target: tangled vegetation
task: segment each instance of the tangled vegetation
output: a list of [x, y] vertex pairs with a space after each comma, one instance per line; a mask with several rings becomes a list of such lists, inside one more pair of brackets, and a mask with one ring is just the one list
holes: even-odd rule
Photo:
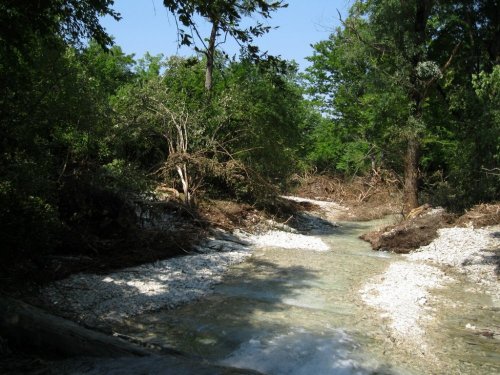
[[[316, 171], [346, 178], [357, 176], [390, 176], [391, 184], [398, 182], [405, 193], [406, 211], [424, 202], [461, 210], [480, 202], [499, 200], [500, 186], [500, 39], [498, 1], [410, 1], [370, 0], [353, 2], [349, 15], [328, 39], [314, 45], [308, 71], [299, 74], [297, 65], [271, 56], [258, 55], [254, 40], [270, 29], [243, 29], [239, 22], [245, 15], [259, 11], [266, 19], [285, 5], [280, 2], [249, 1], [241, 14], [234, 14], [240, 1], [226, 2], [214, 11], [202, 1], [165, 1], [165, 5], [187, 25], [196, 26], [189, 17], [199, 15], [208, 19], [216, 30], [227, 30], [246, 44], [238, 60], [230, 60], [218, 49], [198, 50], [189, 58], [144, 55], [140, 60], [124, 53], [99, 24], [99, 17], [107, 14], [119, 19], [110, 0], [54, 0], [42, 2], [0, 0], [0, 234], [3, 259], [40, 258], [55, 251], [67, 251], [76, 242], [88, 243], [87, 251], [96, 251], [93, 239], [122, 234], [136, 225], [133, 202], [150, 199], [155, 187], [161, 184], [180, 192], [186, 205], [194, 210], [200, 197], [222, 197], [264, 205], [294, 184], [291, 177]], [[67, 240], [77, 232], [78, 240]], [[184, 32], [183, 43], [191, 40]]]

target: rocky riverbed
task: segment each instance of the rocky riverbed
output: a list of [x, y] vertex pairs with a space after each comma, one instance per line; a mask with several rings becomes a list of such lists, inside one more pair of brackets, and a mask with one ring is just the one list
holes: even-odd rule
[[[345, 215], [347, 209], [332, 202], [324, 202], [292, 197], [287, 198], [301, 202], [305, 202], [315, 205], [315, 209], [301, 214], [292, 221], [283, 223], [268, 221], [255, 232], [215, 230], [188, 255], [126, 269], [105, 275], [80, 274], [52, 284], [43, 290], [45, 300], [65, 315], [90, 326], [112, 326], [130, 317], [152, 311], [172, 308], [211, 294], [216, 284], [220, 283], [230, 267], [251, 257], [253, 251], [266, 248], [299, 249], [314, 252], [333, 251], [331, 245], [324, 242], [324, 234], [331, 233], [336, 224], [332, 220], [339, 214]], [[500, 242], [500, 225], [476, 229], [470, 226], [461, 228], [454, 227], [439, 229], [437, 238], [428, 245], [419, 248], [407, 255], [395, 255], [384, 272], [366, 280], [359, 290], [360, 299], [374, 311], [371, 317], [379, 316], [389, 329], [388, 336], [394, 345], [416, 348], [418, 354], [431, 358], [432, 350], [429, 346], [428, 330], [436, 316], [440, 291], [460, 283], [466, 278], [472, 286], [473, 292], [490, 298], [492, 311], [497, 311], [500, 306], [500, 287], [498, 283]], [[486, 332], [491, 340], [498, 340], [500, 336], [495, 327], [489, 327]], [[472, 320], [461, 328], [472, 331], [477, 329]]]
[[[429, 355], [426, 336], [426, 328], [436, 315], [435, 307], [439, 299], [436, 292], [450, 284], [460, 282], [460, 276], [465, 276], [472, 284], [474, 293], [490, 296], [493, 310], [500, 308], [500, 284], [498, 279], [500, 259], [500, 225], [480, 229], [451, 227], [438, 230], [438, 237], [428, 245], [420, 247], [410, 254], [402, 256], [400, 261], [392, 263], [384, 273], [370, 280], [361, 288], [360, 292], [365, 303], [379, 311], [381, 317], [389, 320], [390, 336], [399, 343], [417, 347], [423, 355]], [[500, 327], [490, 327], [487, 332], [492, 339], [500, 339]], [[463, 329], [475, 329], [474, 322], [470, 322]]]
[[105, 326], [117, 323], [128, 317], [164, 308], [171, 308], [198, 299], [211, 293], [215, 285], [221, 281], [229, 266], [245, 261], [256, 249], [270, 247], [316, 251], [326, 251], [330, 248], [319, 237], [303, 234], [320, 233], [336, 225], [322, 218], [326, 215], [332, 216], [342, 206], [333, 203], [319, 202], [319, 210], [314, 213], [303, 213], [294, 221], [299, 228], [294, 228], [286, 224], [269, 221], [255, 233], [249, 233], [239, 230], [232, 233], [221, 230], [212, 230], [212, 235], [196, 246], [191, 254], [139, 266], [104, 275], [92, 274], [77, 274], [53, 283], [41, 291], [44, 301], [63, 315], [91, 327]]

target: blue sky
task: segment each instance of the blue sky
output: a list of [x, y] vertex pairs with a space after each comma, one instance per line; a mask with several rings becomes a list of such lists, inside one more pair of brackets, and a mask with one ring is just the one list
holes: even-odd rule
[[[265, 22], [271, 26], [279, 26], [279, 28], [260, 38], [255, 41], [262, 51], [267, 51], [273, 55], [279, 55], [288, 60], [295, 60], [301, 68], [305, 68], [308, 64], [304, 57], [312, 55], [311, 44], [326, 39], [332, 30], [339, 25], [337, 9], [345, 16], [352, 0], [288, 0], [289, 6], [274, 13], [273, 18]], [[115, 0], [114, 9], [120, 13], [122, 18], [118, 23], [109, 17], [103, 19], [102, 23], [108, 32], [115, 37], [115, 42], [122, 47], [125, 53], [141, 57], [147, 52], [154, 55], [162, 53], [167, 56], [176, 54], [183, 55], [192, 55], [193, 51], [185, 47], [178, 49], [175, 19], [165, 8], [162, 0]], [[228, 42], [221, 47], [230, 55], [237, 54], [239, 50], [235, 43]], [[207, 37], [209, 32], [207, 27], [201, 28]]]

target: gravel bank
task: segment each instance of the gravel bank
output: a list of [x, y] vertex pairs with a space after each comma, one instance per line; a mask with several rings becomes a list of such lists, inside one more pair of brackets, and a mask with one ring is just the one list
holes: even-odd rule
[[424, 261], [443, 266], [453, 267], [458, 272], [466, 274], [471, 280], [477, 283], [483, 288], [485, 293], [490, 294], [497, 305], [500, 304], [500, 285], [497, 274], [500, 272], [500, 226], [494, 226], [483, 229], [463, 228], [445, 228], [438, 231], [439, 237], [430, 244], [420, 248], [415, 252], [407, 256], [408, 259], [415, 261]]
[[328, 247], [319, 237], [304, 235], [291, 228], [281, 225], [280, 230], [271, 230], [258, 234], [249, 234], [240, 231], [234, 234], [219, 231], [195, 248], [196, 254], [164, 260], [154, 263], [126, 269], [106, 275], [78, 274], [52, 284], [42, 291], [42, 296], [47, 303], [56, 307], [67, 316], [77, 320], [89, 326], [96, 326], [106, 323], [119, 322], [128, 317], [163, 308], [172, 308], [184, 303], [198, 299], [212, 292], [214, 286], [222, 280], [224, 274], [230, 266], [245, 261], [255, 248], [271, 247], [287, 249], [301, 249], [311, 251], [328, 251]]
[[[402, 260], [391, 264], [385, 273], [374, 278], [362, 287], [360, 291], [362, 298], [368, 305], [380, 310], [381, 316], [389, 318], [393, 336], [402, 341], [412, 341], [424, 348], [422, 322], [428, 319], [432, 319], [431, 309], [428, 305], [428, 301], [433, 298], [432, 291], [455, 280], [446, 274], [455, 272], [463, 273], [478, 285], [478, 292], [489, 294], [492, 298], [494, 305], [500, 305], [500, 285], [497, 274], [499, 265], [500, 235], [500, 226], [482, 229], [464, 228], [448, 228], [439, 230], [439, 237], [429, 244], [418, 249], [413, 253], [401, 257]], [[452, 272], [444, 273], [444, 269]]]
[[335, 202], [317, 200], [313, 199], [299, 197], [291, 196], [283, 196], [283, 198], [297, 202], [304, 202], [313, 204], [318, 206], [322, 209], [328, 211], [332, 211], [336, 210], [341, 211], [347, 211], [350, 209]]
[[339, 204], [335, 202], [328, 201], [324, 201], [313, 199], [291, 196], [283, 196], [283, 198], [297, 202], [302, 203], [300, 202], [315, 204], [319, 209], [319, 215], [325, 219], [329, 221], [333, 221], [337, 220], [341, 217], [351, 217], [352, 215], [349, 208]]
[[438, 267], [412, 262], [401, 261], [390, 264], [385, 273], [374, 278], [362, 288], [360, 292], [365, 303], [382, 311], [382, 316], [390, 319], [389, 327], [393, 330], [393, 334], [399, 339], [407, 339], [418, 340], [424, 333], [419, 323], [429, 317], [426, 312], [430, 289], [440, 287], [453, 280], [446, 276]]
[[330, 249], [327, 244], [323, 242], [321, 238], [312, 236], [275, 230], [256, 235], [251, 235], [245, 238], [257, 248], [272, 247], [276, 247], [286, 249], [297, 249], [317, 251], [326, 251]]
[[57, 306], [67, 315], [89, 326], [96, 326], [103, 322], [118, 322], [127, 317], [162, 308], [172, 308], [180, 304], [200, 298], [209, 292], [215, 284], [220, 281], [225, 270], [232, 265], [243, 261], [251, 254], [247, 249], [243, 249], [239, 251], [217, 252], [180, 257], [127, 269], [107, 275], [83, 274], [74, 275], [64, 280], [56, 282], [42, 291], [43, 295], [48, 302]]

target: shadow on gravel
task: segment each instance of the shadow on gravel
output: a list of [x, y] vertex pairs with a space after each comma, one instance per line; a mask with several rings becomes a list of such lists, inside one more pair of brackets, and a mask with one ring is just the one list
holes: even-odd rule
[[382, 365], [376, 368], [355, 360], [356, 344], [349, 339], [346, 333], [339, 329], [326, 327], [315, 333], [301, 327], [306, 321], [315, 319], [315, 311], [321, 311], [324, 297], [312, 291], [318, 288], [319, 276], [315, 271], [296, 264], [283, 266], [272, 261], [250, 258], [247, 262], [233, 269], [221, 285], [217, 286], [214, 294], [197, 302], [188, 304], [175, 309], [145, 314], [129, 320], [122, 326], [116, 328], [150, 345], [166, 346], [215, 362], [221, 361], [225, 365], [248, 368], [267, 373], [285, 374], [310, 373], [334, 374], [367, 373], [391, 374], [390, 366]]
[[[495, 272], [497, 276], [500, 276], [500, 246], [496, 246], [495, 248], [485, 249], [483, 251], [485, 254], [482, 256], [483, 258], [482, 264], [494, 264], [495, 266]], [[500, 231], [496, 231], [492, 233], [491, 232], [490, 236], [496, 239], [500, 239]]]
[[338, 225], [320, 217], [316, 215], [311, 214], [307, 212], [301, 212], [297, 214], [292, 218], [285, 224], [303, 234], [308, 235], [327, 235], [336, 233]]
[[[261, 321], [253, 319], [261, 313], [282, 313], [290, 307], [282, 301], [295, 299], [312, 285], [317, 278], [313, 272], [301, 266], [291, 266], [283, 267], [271, 262], [251, 258], [243, 265], [234, 270], [230, 276], [226, 277], [224, 284], [216, 287], [216, 293], [199, 301], [185, 305], [173, 310], [165, 310], [146, 314], [128, 320], [127, 325], [121, 327], [129, 334], [143, 338], [146, 342], [162, 345], [168, 345], [172, 342], [177, 342], [179, 350], [206, 357], [220, 356], [221, 351], [230, 352], [241, 343], [250, 340], [256, 328], [270, 332], [280, 331], [287, 324], [287, 320]], [[206, 344], [216, 336], [217, 345]]]

